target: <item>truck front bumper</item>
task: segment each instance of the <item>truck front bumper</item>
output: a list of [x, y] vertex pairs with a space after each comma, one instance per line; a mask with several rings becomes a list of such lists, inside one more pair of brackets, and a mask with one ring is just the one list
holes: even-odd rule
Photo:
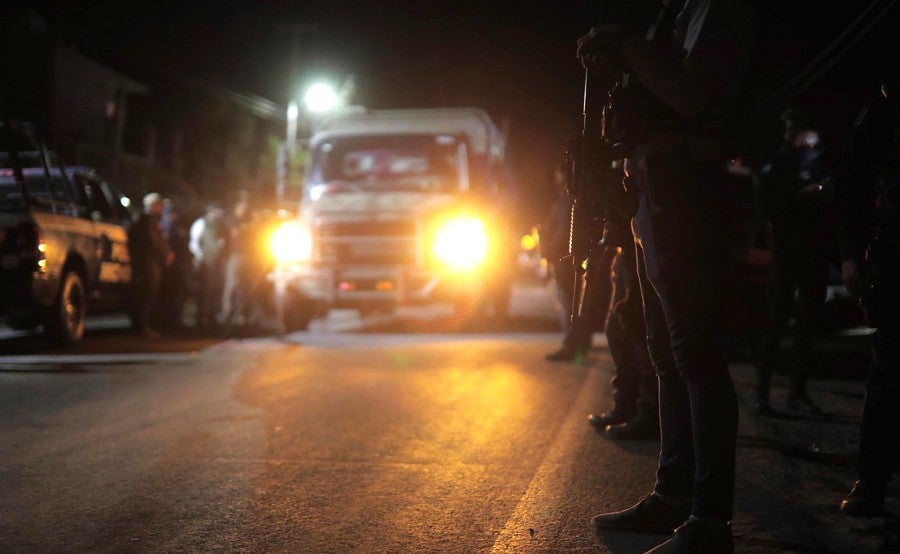
[[341, 268], [304, 266], [283, 266], [275, 269], [269, 277], [281, 291], [299, 294], [306, 298], [322, 302], [330, 306], [345, 306], [349, 307], [375, 302], [393, 303], [399, 305], [405, 305], [452, 301], [454, 295], [477, 286], [477, 280], [470, 275], [444, 274], [438, 271], [415, 267], [358, 266]]

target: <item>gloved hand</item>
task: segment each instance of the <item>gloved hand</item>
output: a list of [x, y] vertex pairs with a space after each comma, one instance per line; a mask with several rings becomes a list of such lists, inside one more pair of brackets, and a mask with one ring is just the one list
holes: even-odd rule
[[621, 56], [622, 44], [628, 39], [640, 36], [640, 31], [634, 28], [620, 25], [603, 25], [592, 28], [589, 32], [578, 39], [577, 57], [581, 60], [584, 67], [592, 69], [599, 65], [610, 63], [610, 60], [618, 60]]

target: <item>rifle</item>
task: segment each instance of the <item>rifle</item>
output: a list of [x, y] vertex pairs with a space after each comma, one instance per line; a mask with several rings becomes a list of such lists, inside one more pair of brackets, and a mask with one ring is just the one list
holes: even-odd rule
[[566, 154], [566, 162], [569, 173], [567, 192], [572, 200], [568, 259], [574, 267], [574, 283], [570, 324], [570, 331], [584, 329], [583, 301], [585, 266], [595, 248], [604, 247], [603, 241], [604, 229], [613, 204], [620, 205], [625, 194], [619, 172], [612, 168], [613, 161], [623, 159], [626, 151], [624, 145], [613, 142], [608, 126], [614, 116], [616, 91], [621, 87], [625, 76], [601, 75], [589, 69], [585, 72], [583, 107], [583, 124], [580, 138], [569, 141]]

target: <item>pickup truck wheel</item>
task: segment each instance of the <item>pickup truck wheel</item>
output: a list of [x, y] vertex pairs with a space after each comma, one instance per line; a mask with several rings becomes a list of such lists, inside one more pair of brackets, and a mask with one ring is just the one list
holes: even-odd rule
[[87, 296], [83, 281], [79, 273], [73, 269], [65, 273], [57, 300], [46, 326], [49, 336], [54, 342], [68, 346], [78, 342], [83, 338], [85, 326]]

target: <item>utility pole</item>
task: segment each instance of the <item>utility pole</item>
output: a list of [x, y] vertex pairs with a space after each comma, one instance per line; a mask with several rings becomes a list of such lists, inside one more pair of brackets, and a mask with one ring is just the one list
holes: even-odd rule
[[319, 33], [319, 25], [315, 23], [297, 22], [288, 24], [278, 24], [277, 28], [283, 32], [287, 32], [290, 36], [290, 52], [288, 72], [288, 80], [285, 140], [278, 156], [277, 167], [276, 197], [279, 204], [284, 201], [286, 191], [290, 185], [291, 177], [290, 170], [291, 162], [296, 146], [296, 139], [300, 109], [300, 103], [296, 93], [300, 74], [301, 38], [305, 36], [310, 36]]

